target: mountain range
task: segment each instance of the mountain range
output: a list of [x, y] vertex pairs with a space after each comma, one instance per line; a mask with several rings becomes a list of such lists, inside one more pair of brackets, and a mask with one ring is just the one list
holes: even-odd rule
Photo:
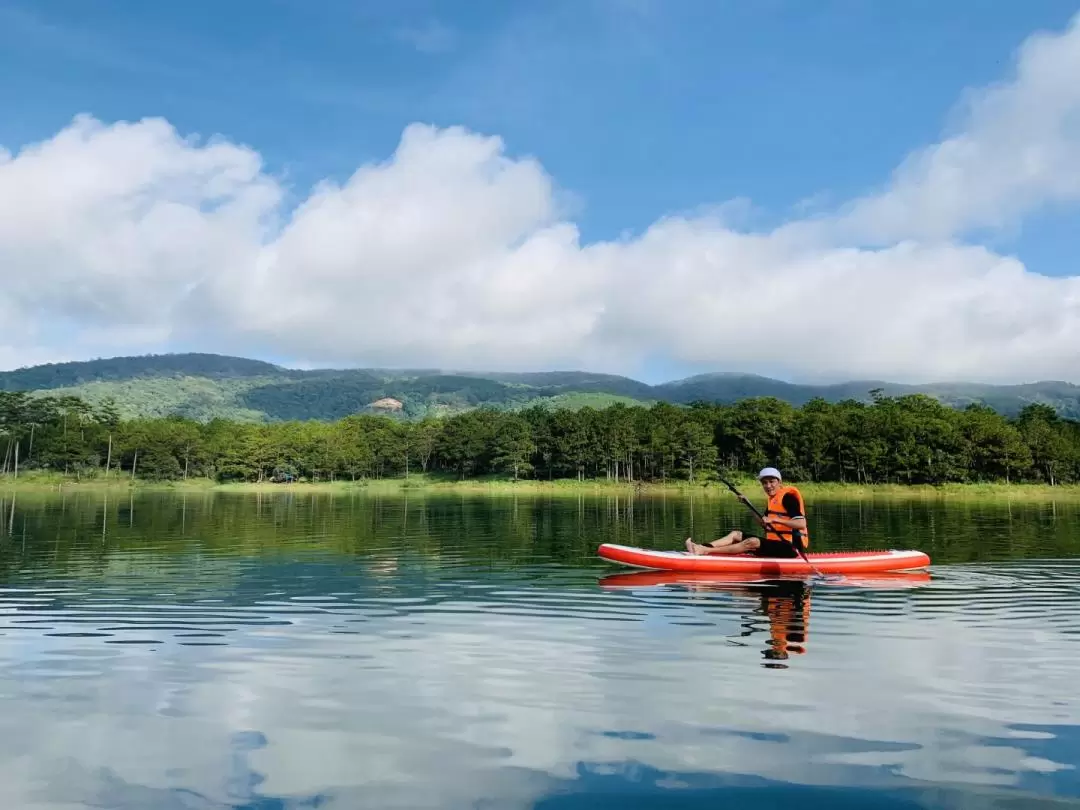
[[796, 384], [757, 375], [729, 373], [702, 374], [653, 386], [624, 376], [575, 371], [555, 372], [470, 372], [433, 369], [293, 369], [253, 359], [210, 354], [188, 353], [123, 357], [40, 365], [0, 373], [0, 390], [76, 395], [94, 404], [112, 398], [124, 417], [180, 415], [203, 421], [218, 417], [247, 421], [337, 419], [356, 412], [382, 412], [409, 419], [457, 412], [484, 405], [512, 409], [538, 404], [549, 408], [601, 407], [618, 402], [641, 405], [661, 401], [684, 404], [699, 400], [728, 404], [750, 397], [775, 397], [797, 406], [819, 397], [831, 402], [849, 399], [869, 401], [871, 390], [880, 389], [887, 397], [922, 392], [955, 407], [981, 402], [1010, 417], [1029, 403], [1047, 403], [1065, 418], [1080, 418], [1080, 386], [1053, 380], [1008, 386], [964, 382], [911, 385], [866, 379], [826, 385]]

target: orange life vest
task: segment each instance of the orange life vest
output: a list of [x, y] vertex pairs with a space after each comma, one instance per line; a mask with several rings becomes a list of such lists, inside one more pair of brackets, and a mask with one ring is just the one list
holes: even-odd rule
[[[787, 519], [788, 515], [783, 505], [783, 498], [788, 494], [794, 494], [798, 501], [800, 514], [806, 519], [806, 511], [802, 495], [796, 487], [788, 485], [778, 488], [775, 494], [769, 499], [765, 514]], [[766, 539], [787, 542], [793, 542], [793, 534], [796, 530], [800, 533], [803, 549], [808, 548], [810, 540], [808, 529], [797, 530], [785, 525], [774, 525], [766, 529]]]

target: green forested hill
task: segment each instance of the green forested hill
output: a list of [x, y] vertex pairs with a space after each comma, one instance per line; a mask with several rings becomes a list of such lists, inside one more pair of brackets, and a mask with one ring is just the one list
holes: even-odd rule
[[851, 381], [828, 385], [801, 385], [759, 376], [721, 373], [701, 375], [655, 386], [652, 391], [655, 398], [678, 403], [705, 401], [730, 404], [746, 398], [774, 397], [800, 407], [816, 397], [833, 403], [851, 399], [869, 402], [871, 391], [879, 390], [883, 396], [901, 396], [920, 393], [930, 395], [951, 406], [961, 408], [973, 403], [986, 405], [1008, 416], [1016, 416], [1025, 405], [1036, 403], [1049, 405], [1062, 417], [1080, 419], [1080, 386], [1061, 381], [1047, 381], [1015, 385], [995, 385], [965, 382], [908, 385], [876, 380]]
[[470, 374], [466, 376], [482, 376], [487, 379], [506, 383], [545, 389], [553, 393], [590, 393], [607, 394], [642, 400], [652, 400], [656, 398], [655, 387], [623, 376], [573, 371], [553, 372], [493, 373], [480, 375]]
[[981, 402], [1010, 417], [1030, 403], [1048, 404], [1061, 416], [1080, 419], [1080, 386], [1055, 381], [1009, 386], [957, 383], [917, 386], [875, 381], [854, 381], [831, 385], [801, 385], [753, 375], [724, 373], [701, 375], [654, 386], [622, 376], [573, 371], [547, 372], [487, 373], [417, 369], [343, 369], [297, 370], [249, 359], [209, 354], [175, 354], [116, 358], [46, 365], [0, 373], [0, 391], [24, 390], [76, 395], [94, 404], [113, 399], [123, 417], [178, 414], [206, 422], [216, 416], [242, 421], [329, 420], [371, 410], [370, 405], [387, 398], [401, 402], [400, 418], [416, 419], [430, 414], [452, 414], [484, 405], [513, 411], [534, 403], [549, 408], [601, 407], [616, 402], [670, 402], [684, 405], [698, 400], [726, 404], [757, 397], [773, 397], [800, 406], [817, 397], [834, 403], [849, 399], [869, 401], [871, 391], [879, 388], [886, 397], [925, 392], [954, 407]]
[[231, 380], [260, 377], [287, 377], [298, 372], [261, 361], [211, 354], [189, 353], [108, 358], [88, 361], [46, 364], [0, 373], [0, 389], [5, 391], [52, 389], [76, 386], [91, 382], [117, 382], [149, 377], [181, 376]]

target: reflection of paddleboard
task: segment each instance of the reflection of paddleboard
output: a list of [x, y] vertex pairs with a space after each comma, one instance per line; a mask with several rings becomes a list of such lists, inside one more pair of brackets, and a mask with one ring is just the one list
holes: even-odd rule
[[[662, 551], [606, 543], [599, 546], [598, 553], [602, 558], [633, 567], [649, 569], [688, 572], [736, 572], [745, 575], [772, 576], [813, 574], [812, 570], [803, 558], [787, 559], [765, 558], [748, 555], [696, 555], [683, 551]], [[841, 574], [873, 573], [927, 568], [931, 561], [925, 553], [913, 550], [885, 550], [879, 551], [828, 552], [809, 553], [807, 557], [819, 572]]]
[[[639, 588], [669, 585], [681, 585], [705, 587], [712, 586], [781, 586], [785, 580], [774, 578], [756, 577], [737, 572], [695, 572], [645, 570], [628, 573], [611, 574], [601, 578], [598, 585], [606, 589]], [[931, 581], [930, 573], [924, 571], [886, 572], [847, 575], [834, 584], [843, 586], [882, 589], [899, 589], [922, 586]], [[787, 575], [796, 581], [802, 581], [802, 577], [798, 578]]]

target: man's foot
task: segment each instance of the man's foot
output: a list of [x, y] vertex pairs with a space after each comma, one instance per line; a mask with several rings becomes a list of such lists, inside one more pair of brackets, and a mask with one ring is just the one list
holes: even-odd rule
[[699, 546], [692, 541], [689, 537], [686, 541], [686, 548], [688, 553], [695, 555], [699, 555], [704, 552], [704, 547]]

